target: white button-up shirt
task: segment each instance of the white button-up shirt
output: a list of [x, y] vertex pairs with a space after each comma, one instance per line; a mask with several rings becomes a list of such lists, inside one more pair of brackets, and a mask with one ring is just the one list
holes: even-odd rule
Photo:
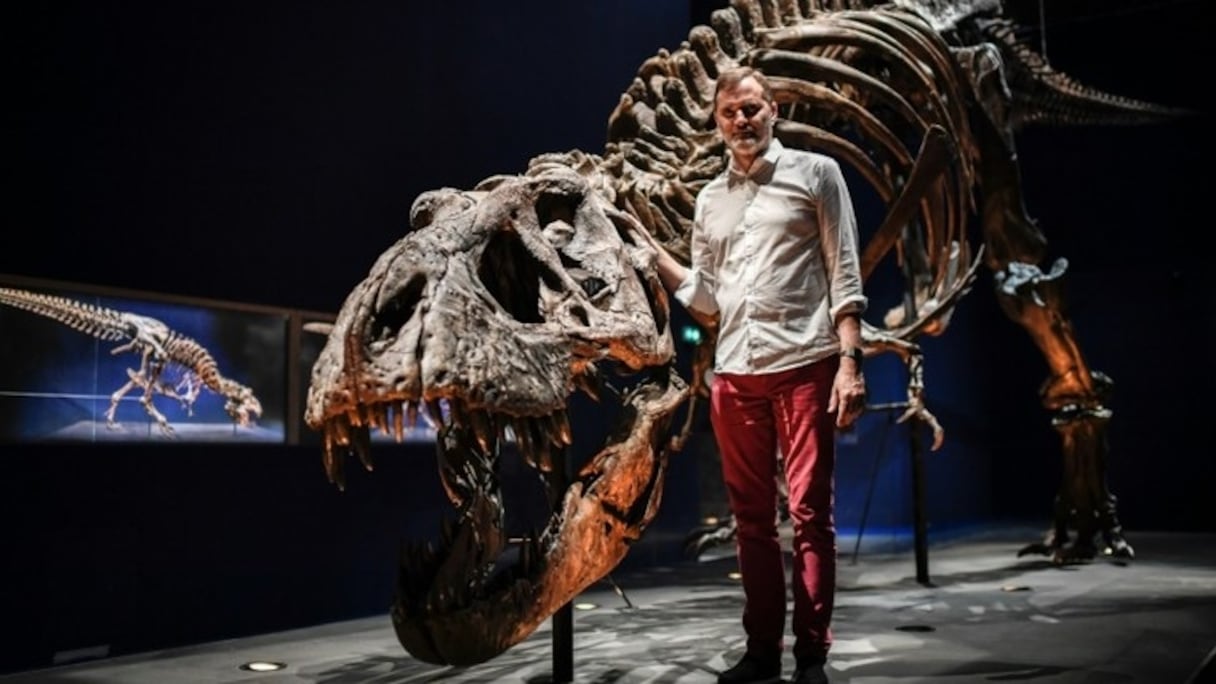
[[779, 372], [823, 359], [840, 351], [835, 322], [840, 314], [864, 311], [866, 304], [859, 267], [858, 231], [850, 195], [837, 161], [822, 154], [786, 148], [774, 137], [764, 155], [755, 160], [746, 175], [733, 165], [705, 186], [697, 196], [691, 240], [691, 269], [674, 294], [686, 307], [708, 315], [720, 315], [714, 370], [719, 373], [750, 374]]

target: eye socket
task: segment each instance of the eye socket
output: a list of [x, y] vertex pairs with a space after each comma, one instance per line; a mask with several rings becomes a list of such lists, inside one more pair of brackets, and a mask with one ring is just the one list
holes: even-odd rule
[[582, 196], [549, 191], [538, 194], [535, 204], [535, 209], [539, 225], [546, 226], [555, 221], [562, 221], [573, 226], [577, 209], [583, 200]]

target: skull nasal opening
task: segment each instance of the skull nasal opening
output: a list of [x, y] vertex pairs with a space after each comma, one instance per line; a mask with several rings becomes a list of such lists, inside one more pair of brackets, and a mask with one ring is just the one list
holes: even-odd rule
[[376, 309], [368, 321], [367, 338], [373, 341], [381, 341], [394, 338], [413, 316], [421, 300], [427, 281], [426, 277], [420, 274], [415, 274], [399, 289], [390, 296], [380, 296]]
[[525, 246], [517, 233], [508, 229], [497, 233], [491, 238], [483, 251], [478, 269], [478, 277], [489, 292], [502, 308], [518, 321], [526, 323], [539, 323], [544, 321], [540, 306], [540, 290], [542, 282], [549, 289], [560, 292], [564, 290], [561, 279], [549, 268], [538, 260]]

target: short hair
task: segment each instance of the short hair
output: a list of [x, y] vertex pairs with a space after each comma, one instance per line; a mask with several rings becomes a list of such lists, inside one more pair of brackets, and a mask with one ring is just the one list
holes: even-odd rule
[[724, 90], [733, 88], [749, 77], [754, 79], [761, 88], [764, 99], [768, 102], [774, 102], [774, 97], [772, 88], [767, 78], [759, 69], [749, 66], [737, 66], [722, 71], [716, 79], [713, 101], [716, 106], [719, 93]]

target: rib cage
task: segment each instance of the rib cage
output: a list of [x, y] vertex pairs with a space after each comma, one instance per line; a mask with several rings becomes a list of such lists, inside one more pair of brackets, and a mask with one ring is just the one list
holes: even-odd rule
[[712, 12], [711, 27], [697, 25], [676, 51], [661, 50], [643, 64], [609, 119], [604, 168], [615, 183], [616, 205], [634, 217], [678, 258], [687, 263], [695, 193], [725, 167], [724, 145], [712, 129], [713, 82], [720, 70], [737, 65], [757, 66], [771, 78], [779, 108], [778, 138], [786, 145], [828, 153], [859, 174], [887, 208], [885, 221], [870, 233], [861, 259], [866, 279], [893, 249], [912, 304], [887, 313], [880, 327], [863, 321], [868, 347], [905, 353], [915, 347], [914, 336], [944, 332], [954, 303], [970, 288], [983, 248], [973, 248], [966, 229], [977, 211], [976, 192], [984, 187], [976, 125], [992, 126], [1012, 150], [1011, 134], [1023, 125], [1128, 124], [1158, 122], [1182, 113], [1177, 110], [1096, 91], [1051, 68], [1032, 49], [1019, 43], [999, 1], [897, 0], [893, 2], [813, 2], [786, 0], [732, 0], [731, 7]]
[[217, 393], [224, 395], [226, 391], [223, 377], [219, 373], [217, 363], [209, 351], [193, 339], [179, 334], [175, 331], [171, 331], [168, 340], [163, 343], [167, 358], [189, 370], [199, 377], [203, 384]]
[[[863, 276], [868, 277], [885, 254], [896, 248], [918, 308], [913, 317], [896, 316], [889, 330], [867, 329], [867, 340], [875, 345], [905, 351], [913, 334], [942, 331], [949, 312], [942, 302], [958, 299], [975, 270], [958, 266], [975, 260], [964, 230], [973, 211], [977, 148], [968, 121], [967, 103], [973, 100], [966, 75], [929, 19], [908, 9], [891, 5], [862, 11], [863, 3], [835, 3], [828, 12], [808, 3], [743, 1], [712, 13], [712, 28], [698, 25], [675, 52], [662, 51], [644, 63], [610, 119], [605, 164], [617, 178], [617, 206], [630, 213], [679, 258], [687, 263], [694, 195], [724, 168], [724, 145], [712, 129], [713, 83], [720, 70], [742, 64], [759, 67], [770, 77], [781, 114], [776, 134], [786, 145], [828, 153], [859, 173], [889, 209], [888, 220], [874, 233], [863, 255]], [[925, 314], [937, 317], [937, 326], [926, 324]], [[930, 313], [921, 308], [928, 302], [937, 307]]]

